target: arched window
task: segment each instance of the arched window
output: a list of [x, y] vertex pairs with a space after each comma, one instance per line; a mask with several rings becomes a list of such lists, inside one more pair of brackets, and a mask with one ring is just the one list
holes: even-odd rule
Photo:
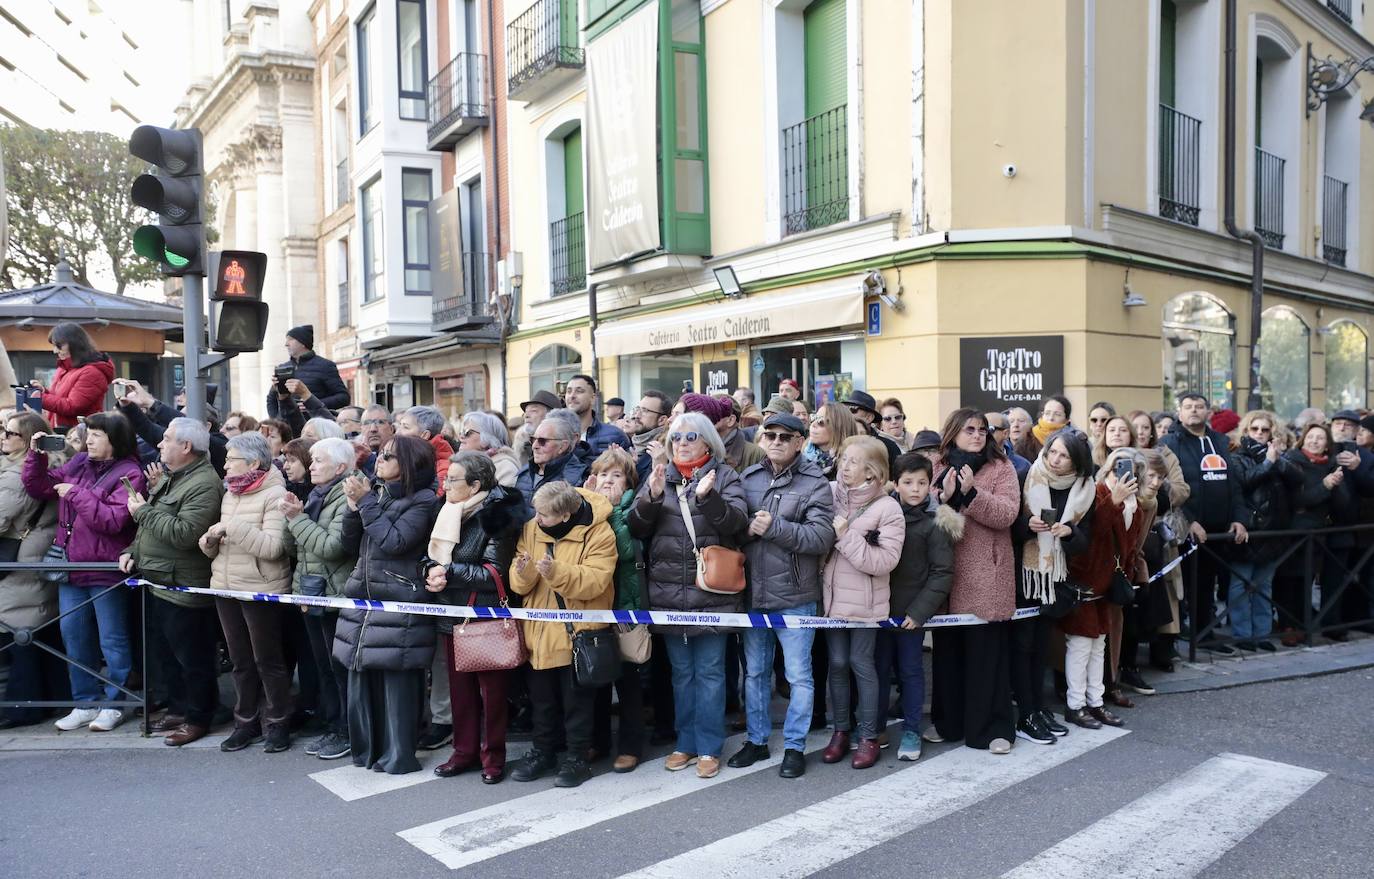
[[1235, 343], [1234, 317], [1217, 298], [1207, 293], [1195, 292], [1179, 295], [1165, 304], [1162, 325], [1163, 371], [1163, 409], [1173, 411], [1178, 395], [1190, 391], [1204, 394], [1214, 406], [1233, 408]]
[[1325, 336], [1325, 371], [1326, 407], [1329, 412], [1345, 409], [1357, 409], [1367, 405], [1368, 341], [1366, 333], [1356, 324], [1347, 320], [1333, 322]]
[[1261, 318], [1260, 351], [1260, 387], [1262, 406], [1285, 419], [1291, 419], [1308, 406], [1310, 382], [1310, 330], [1298, 313], [1288, 306], [1276, 306], [1264, 311]]
[[545, 347], [535, 354], [530, 363], [530, 391], [547, 390], [561, 396], [563, 387], [572, 376], [582, 372], [582, 356], [576, 349], [563, 345], [556, 344]]

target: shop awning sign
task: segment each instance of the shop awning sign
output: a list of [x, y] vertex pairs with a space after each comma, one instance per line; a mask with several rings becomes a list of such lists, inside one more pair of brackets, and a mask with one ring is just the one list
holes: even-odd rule
[[641, 318], [607, 322], [596, 329], [598, 356], [612, 356], [690, 348], [703, 345], [730, 344], [742, 340], [859, 326], [865, 321], [863, 297], [851, 283], [840, 282], [820, 285], [810, 288], [664, 312]]

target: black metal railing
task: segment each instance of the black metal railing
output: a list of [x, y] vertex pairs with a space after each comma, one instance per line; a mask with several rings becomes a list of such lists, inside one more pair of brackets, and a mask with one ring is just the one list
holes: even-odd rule
[[781, 130], [784, 234], [795, 234], [845, 221], [849, 218], [849, 201], [847, 105], [842, 105]]
[[[1351, 629], [1369, 629], [1374, 623], [1374, 523], [1312, 530], [1250, 531], [1246, 546], [1237, 548], [1230, 533], [1210, 534], [1184, 562], [1190, 570], [1185, 578], [1185, 597], [1191, 618], [1187, 633], [1190, 661], [1196, 661], [1196, 650], [1281, 637], [1289, 645], [1300, 642], [1310, 645], [1316, 636], [1337, 636]], [[1198, 614], [1199, 602], [1216, 600], [1210, 582], [1203, 594], [1199, 594], [1198, 567], [1204, 557], [1227, 591], [1232, 578], [1237, 578], [1247, 598], [1261, 597], [1263, 606], [1272, 614], [1276, 626], [1268, 636], [1240, 637], [1225, 631], [1222, 618], [1211, 613]], [[1269, 559], [1277, 570], [1268, 583], [1256, 583], [1252, 577], [1238, 571], [1235, 565], [1261, 551], [1266, 541], [1279, 544]], [[1200, 616], [1212, 620], [1201, 627], [1195, 624]]]
[[485, 119], [488, 115], [487, 90], [487, 56], [480, 54], [460, 53], [427, 84], [427, 133], [431, 140], [461, 119]]
[[1286, 160], [1256, 146], [1255, 151], [1255, 200], [1254, 221], [1255, 229], [1269, 248], [1282, 249], [1284, 237], [1284, 177]]
[[351, 284], [347, 278], [338, 283], [337, 299], [338, 321], [339, 327], [351, 326]]
[[1352, 6], [1351, 0], [1326, 0], [1326, 7], [1337, 16], [1347, 23], [1353, 23]]
[[586, 262], [584, 214], [580, 212], [550, 224], [550, 294], [556, 296], [585, 289], [586, 284]]
[[336, 209], [341, 208], [352, 201], [352, 191], [348, 159], [344, 158], [337, 164], [335, 173], [336, 191]]
[[1159, 213], [1163, 217], [1196, 226], [1199, 222], [1200, 202], [1200, 163], [1201, 121], [1164, 104], [1160, 104], [1159, 181]]
[[489, 295], [492, 276], [490, 269], [491, 260], [490, 253], [464, 252], [461, 256], [463, 272], [461, 293], [452, 297], [434, 300], [432, 320], [437, 327], [473, 317], [486, 317], [489, 313]]
[[578, 33], [577, 0], [539, 0], [508, 25], [506, 33], [508, 84], [508, 94], [514, 97], [526, 86], [554, 67], [580, 68], [584, 66], [584, 50], [579, 46]]
[[1323, 258], [1328, 262], [1342, 266], [1346, 266], [1347, 248], [1347, 209], [1348, 183], [1327, 175], [1323, 179], [1323, 209], [1322, 236]]
[[[7, 636], [0, 645], [0, 653], [17, 649], [36, 649], [59, 659], [67, 666], [77, 668], [95, 678], [102, 687], [114, 687], [121, 698], [78, 703], [72, 700], [0, 700], [0, 708], [37, 709], [60, 708], [119, 708], [131, 714], [137, 709], [143, 712], [142, 728], [145, 736], [150, 734], [150, 716], [148, 696], [149, 669], [146, 636], [141, 635], [135, 643], [141, 645], [140, 675], [136, 688], [127, 681], [121, 684], [66, 653], [55, 633], [59, 632], [62, 619], [91, 605], [111, 591], [131, 589], [122, 582], [106, 587], [91, 587], [87, 596], [77, 604], [60, 611], [56, 616], [34, 627], [16, 627], [0, 622], [0, 634]], [[39, 562], [0, 562], [0, 572], [29, 572], [71, 571], [119, 573], [118, 564], [111, 562], [54, 562], [46, 560]], [[141, 604], [140, 619], [146, 620], [147, 589], [137, 588], [138, 600]]]

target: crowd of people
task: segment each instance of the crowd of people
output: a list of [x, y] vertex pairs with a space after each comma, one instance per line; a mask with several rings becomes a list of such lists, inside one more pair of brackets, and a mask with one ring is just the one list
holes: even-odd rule
[[[1140, 666], [1172, 672], [1179, 633], [1215, 631], [1218, 598], [1237, 650], [1268, 651], [1295, 641], [1312, 593], [1303, 564], [1280, 540], [1249, 540], [1249, 534], [1369, 522], [1374, 496], [1374, 415], [1306, 410], [1289, 425], [1270, 412], [1215, 410], [1201, 394], [1181, 394], [1174, 412], [1119, 411], [1099, 401], [1077, 428], [1066, 396], [1048, 396], [1037, 412], [956, 410], [935, 430], [909, 426], [901, 401], [856, 390], [813, 408], [796, 382], [784, 378], [762, 408], [748, 387], [728, 395], [645, 391], [636, 403], [602, 398], [592, 375], [532, 394], [516, 420], [481, 410], [450, 419], [434, 407], [353, 406], [333, 364], [314, 353], [311, 327], [293, 328], [263, 419], [241, 410], [196, 421], [115, 372], [79, 325], [54, 327], [57, 379], [37, 396], [43, 410], [0, 411], [0, 545], [14, 561], [113, 562], [119, 571], [14, 571], [0, 580], [0, 624], [23, 630], [63, 615], [37, 635], [75, 660], [65, 667], [35, 644], [13, 644], [6, 699], [75, 701], [56, 728], [110, 731], [126, 719], [119, 691], [143, 675], [159, 706], [151, 727], [179, 747], [232, 723], [221, 750], [285, 751], [312, 726], [306, 753], [392, 774], [419, 771], [418, 750], [452, 749], [433, 772], [580, 786], [602, 758], [617, 772], [635, 771], [649, 746], [673, 745], [662, 766], [707, 778], [770, 758], [775, 696], [783, 701], [781, 777], [804, 775], [808, 733], [831, 730], [820, 761], [871, 768], [893, 742], [898, 760], [919, 760], [923, 742], [950, 741], [1004, 755], [1018, 743], [1051, 746], [1074, 727], [1118, 726], [1136, 696], [1153, 694]], [[752, 612], [901, 624], [888, 628], [758, 628], [457, 621], [428, 615], [288, 605], [153, 588], [141, 603], [125, 577], [163, 586], [532, 609]], [[1367, 539], [1336, 533], [1326, 542], [1320, 583], [1347, 628], [1370, 623], [1369, 580], [1353, 573]], [[574, 660], [613, 636], [616, 648], [608, 683]], [[1209, 539], [1229, 549], [1169, 569], [1182, 551]], [[0, 727], [44, 722], [46, 710], [6, 708]], [[507, 770], [507, 736], [525, 732], [533, 747]], [[233, 705], [220, 706], [219, 675], [232, 674]], [[968, 615], [976, 624], [930, 626], [942, 614]], [[730, 728], [747, 733], [742, 747], [724, 754]], [[924, 717], [927, 651], [932, 665], [929, 722]]]

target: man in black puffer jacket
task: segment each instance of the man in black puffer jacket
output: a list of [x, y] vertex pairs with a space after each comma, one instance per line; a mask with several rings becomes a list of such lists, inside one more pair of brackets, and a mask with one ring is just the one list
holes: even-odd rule
[[[1302, 478], [1291, 462], [1281, 454], [1279, 443], [1272, 438], [1274, 421], [1268, 413], [1248, 415], [1242, 425], [1241, 445], [1231, 458], [1249, 516], [1244, 522], [1249, 531], [1283, 530], [1290, 527], [1293, 518], [1288, 484]], [[1288, 541], [1279, 539], [1262, 539], [1247, 543], [1233, 563], [1227, 602], [1232, 633], [1241, 649], [1274, 651], [1275, 647], [1268, 639], [1273, 621], [1272, 596], [1273, 580]]]
[[[302, 382], [313, 396], [318, 398], [325, 408], [334, 412], [350, 404], [349, 390], [341, 378], [334, 362], [320, 356], [313, 351], [314, 336], [313, 325], [306, 324], [287, 330], [285, 346], [290, 358], [277, 368], [291, 367], [295, 370], [294, 378]], [[267, 397], [267, 411], [272, 418], [279, 417], [279, 390], [275, 383], [269, 390]], [[284, 399], [291, 400], [288, 394]]]

